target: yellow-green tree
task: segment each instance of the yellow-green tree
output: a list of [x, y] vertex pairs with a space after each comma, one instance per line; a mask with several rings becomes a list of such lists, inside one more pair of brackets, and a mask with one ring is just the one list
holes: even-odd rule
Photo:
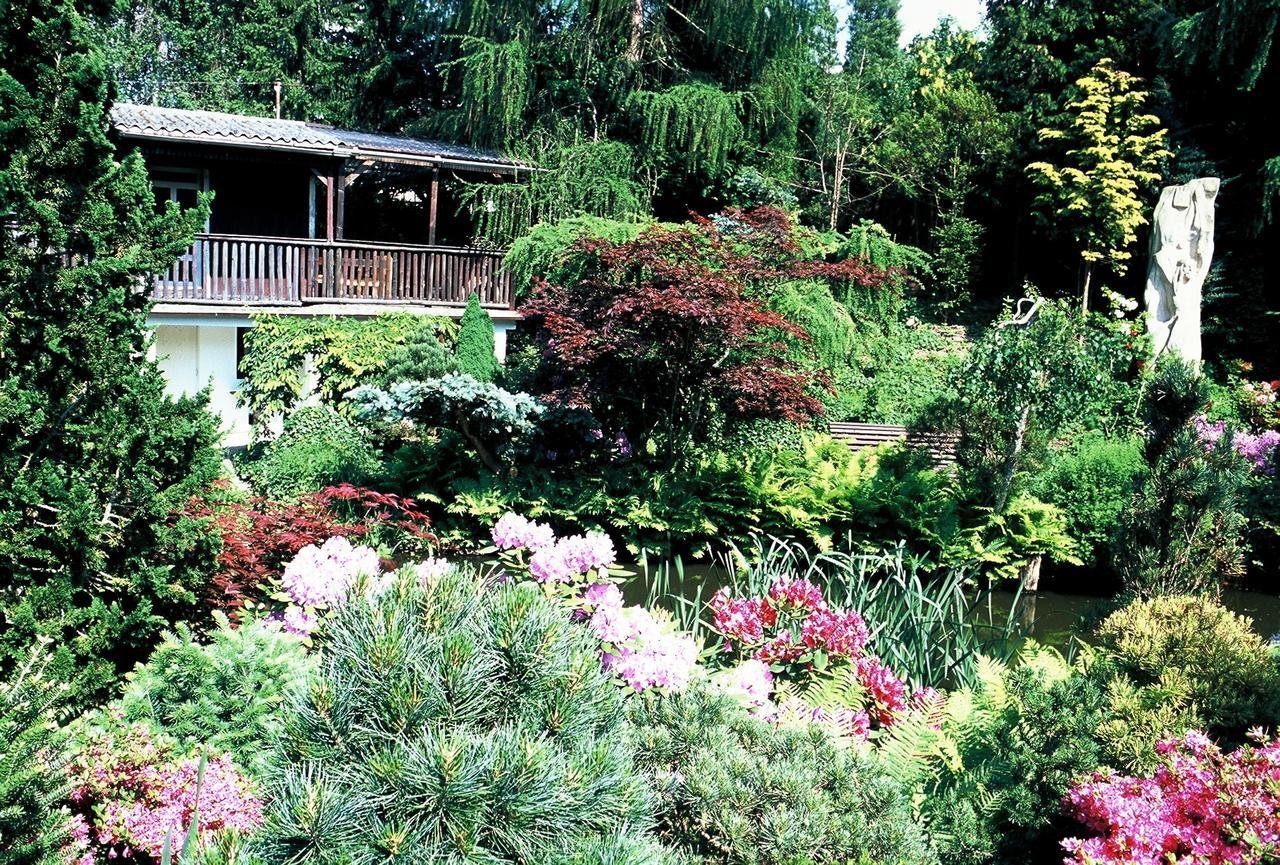
[[1044, 128], [1038, 133], [1041, 143], [1067, 145], [1060, 165], [1041, 160], [1028, 165], [1027, 174], [1042, 187], [1035, 202], [1056, 225], [1071, 232], [1083, 260], [1082, 310], [1088, 311], [1090, 285], [1095, 265], [1104, 261], [1121, 276], [1126, 271], [1137, 229], [1147, 222], [1142, 193], [1162, 178], [1158, 166], [1170, 153], [1164, 146], [1166, 131], [1156, 116], [1142, 112], [1148, 94], [1138, 86], [1141, 80], [1116, 67], [1113, 61], [1104, 57], [1077, 83], [1081, 96], [1067, 105], [1065, 128]]

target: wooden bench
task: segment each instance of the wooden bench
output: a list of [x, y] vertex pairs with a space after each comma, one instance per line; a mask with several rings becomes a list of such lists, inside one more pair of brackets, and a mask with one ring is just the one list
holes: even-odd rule
[[905, 442], [909, 445], [923, 447], [928, 451], [935, 466], [941, 467], [955, 465], [958, 435], [949, 433], [913, 432], [899, 425], [838, 422], [828, 424], [828, 431], [832, 438], [844, 442], [854, 451], [875, 447], [888, 442]]

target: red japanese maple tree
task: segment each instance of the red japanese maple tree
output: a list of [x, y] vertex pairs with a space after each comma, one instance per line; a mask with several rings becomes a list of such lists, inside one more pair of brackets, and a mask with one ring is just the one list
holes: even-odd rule
[[536, 327], [545, 358], [543, 384], [553, 402], [591, 410], [602, 423], [624, 430], [634, 440], [655, 436], [671, 454], [678, 454], [697, 434], [715, 408], [733, 417], [770, 417], [804, 423], [821, 414], [820, 390], [827, 385], [823, 375], [797, 355], [796, 347], [808, 344], [808, 333], [768, 307], [769, 289], [791, 279], [821, 279], [877, 285], [888, 275], [855, 260], [832, 263], [805, 258], [788, 215], [771, 207], [748, 211], [736, 210], [676, 227], [651, 226], [630, 242], [616, 243], [594, 238], [582, 239], [573, 252], [583, 263], [581, 280], [563, 285], [540, 281], [521, 311]]

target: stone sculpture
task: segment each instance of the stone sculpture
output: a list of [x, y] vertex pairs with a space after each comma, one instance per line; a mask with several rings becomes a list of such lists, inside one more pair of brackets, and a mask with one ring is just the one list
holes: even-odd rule
[[1220, 184], [1219, 178], [1199, 178], [1186, 184], [1169, 186], [1163, 189], [1153, 217], [1150, 246], [1150, 257], [1145, 294], [1148, 330], [1152, 334], [1155, 355], [1172, 350], [1197, 365], [1201, 359], [1201, 292], [1213, 255], [1214, 207]]

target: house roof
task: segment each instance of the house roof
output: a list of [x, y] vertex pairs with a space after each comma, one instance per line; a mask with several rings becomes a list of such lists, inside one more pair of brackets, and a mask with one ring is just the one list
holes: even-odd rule
[[442, 142], [396, 135], [368, 133], [291, 120], [123, 103], [117, 103], [111, 107], [111, 121], [116, 132], [124, 138], [230, 146], [263, 150], [283, 151], [364, 161], [435, 165], [510, 173], [525, 167], [524, 163], [494, 153]]

